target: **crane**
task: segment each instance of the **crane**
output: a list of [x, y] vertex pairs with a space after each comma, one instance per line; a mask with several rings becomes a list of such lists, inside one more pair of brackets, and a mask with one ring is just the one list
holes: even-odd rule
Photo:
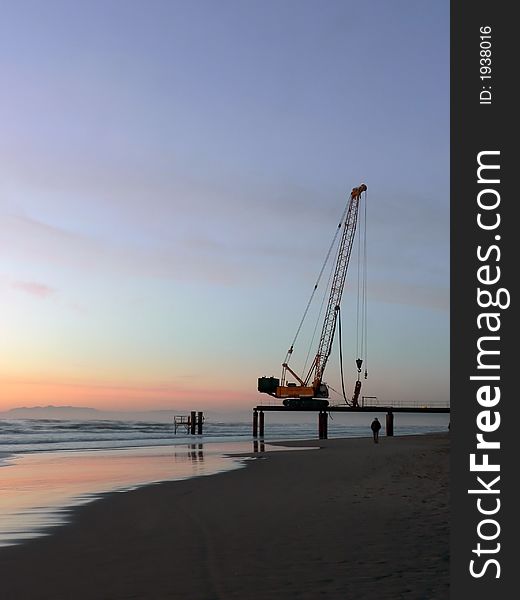
[[[368, 189], [364, 183], [352, 189], [346, 211], [341, 238], [338, 249], [335, 267], [317, 351], [307, 374], [298, 375], [288, 364], [294, 349], [294, 341], [289, 349], [285, 360], [282, 364], [282, 371], [281, 380], [274, 377], [262, 377], [258, 379], [258, 391], [282, 399], [284, 406], [292, 408], [325, 409], [329, 404], [328, 398], [329, 394], [328, 387], [323, 381], [324, 372], [332, 349], [340, 308], [341, 298], [344, 287], [358, 219], [359, 206], [362, 195]], [[350, 402], [351, 406], [357, 406], [361, 386], [361, 382], [358, 376], [355, 386], [354, 394]], [[292, 375], [298, 383], [287, 383], [287, 372]], [[358, 373], [361, 372], [362, 359], [358, 358], [357, 362]]]

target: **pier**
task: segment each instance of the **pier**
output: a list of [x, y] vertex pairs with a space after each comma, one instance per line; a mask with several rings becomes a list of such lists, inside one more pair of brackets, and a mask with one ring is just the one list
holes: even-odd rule
[[360, 405], [356, 407], [345, 405], [332, 405], [324, 409], [297, 408], [280, 405], [258, 405], [253, 408], [253, 438], [263, 438], [265, 431], [265, 412], [313, 412], [318, 413], [318, 439], [328, 439], [328, 418], [330, 413], [377, 413], [386, 412], [385, 432], [386, 436], [394, 436], [394, 413], [450, 413], [449, 403], [442, 403], [427, 405], [418, 403], [414, 404], [392, 405], [378, 403], [376, 397], [363, 397]]
[[204, 417], [203, 412], [191, 411], [190, 415], [178, 415], [174, 416], [174, 432], [176, 435], [178, 428], [184, 429], [187, 434], [198, 435], [202, 435], [203, 431], [203, 427]]

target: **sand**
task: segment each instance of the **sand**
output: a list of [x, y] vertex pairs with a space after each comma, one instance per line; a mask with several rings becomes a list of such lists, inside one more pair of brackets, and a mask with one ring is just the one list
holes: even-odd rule
[[19, 546], [0, 549], [0, 596], [3, 600], [64, 599], [90, 599], [275, 600], [290, 599], [378, 600], [393, 599], [440, 600], [449, 598], [449, 433], [422, 436], [382, 437], [377, 445], [370, 438], [295, 442], [289, 445], [320, 446], [320, 450], [276, 452], [254, 455], [245, 468], [216, 475], [144, 487], [130, 492], [112, 494], [75, 510], [72, 524], [54, 529], [52, 535]]

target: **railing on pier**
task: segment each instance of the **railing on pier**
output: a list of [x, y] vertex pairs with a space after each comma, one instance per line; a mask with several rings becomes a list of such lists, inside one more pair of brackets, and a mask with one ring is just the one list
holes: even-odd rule
[[427, 401], [417, 400], [413, 401], [407, 400], [395, 400], [390, 403], [380, 399], [376, 396], [362, 396], [360, 406], [366, 408], [375, 408], [379, 407], [386, 408], [390, 407], [395, 408], [404, 408], [404, 407], [420, 409], [448, 409], [450, 405], [449, 401]]
[[190, 415], [178, 415], [174, 416], [174, 433], [177, 434], [177, 429], [181, 428], [185, 429], [186, 433], [202, 435], [203, 431], [204, 416], [203, 412], [199, 412], [191, 411]]
[[178, 415], [180, 416], [174, 416], [174, 432], [176, 435], [178, 428], [182, 428], [186, 430], [186, 433], [189, 433], [191, 425], [191, 421], [190, 416], [186, 415], [181, 415], [183, 416]]
[[[413, 401], [405, 400], [394, 400], [390, 403], [375, 396], [362, 396], [358, 406], [361, 408], [381, 408], [383, 409], [394, 408], [398, 409], [403, 408], [410, 408], [417, 412], [421, 409], [450, 409], [450, 404], [449, 400], [443, 401], [430, 401], [428, 402], [420, 400]], [[268, 411], [270, 407], [274, 408], [282, 406], [280, 398], [269, 397], [261, 398], [258, 408], [266, 407]], [[329, 407], [333, 409], [340, 408], [349, 408], [343, 401], [335, 403], [331, 401]]]

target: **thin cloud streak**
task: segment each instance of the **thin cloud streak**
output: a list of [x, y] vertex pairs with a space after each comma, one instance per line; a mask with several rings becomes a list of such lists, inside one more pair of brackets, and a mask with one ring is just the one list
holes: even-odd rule
[[30, 295], [35, 296], [41, 298], [46, 298], [55, 293], [55, 289], [42, 283], [25, 281], [18, 281], [12, 283], [12, 288], [22, 291]]

